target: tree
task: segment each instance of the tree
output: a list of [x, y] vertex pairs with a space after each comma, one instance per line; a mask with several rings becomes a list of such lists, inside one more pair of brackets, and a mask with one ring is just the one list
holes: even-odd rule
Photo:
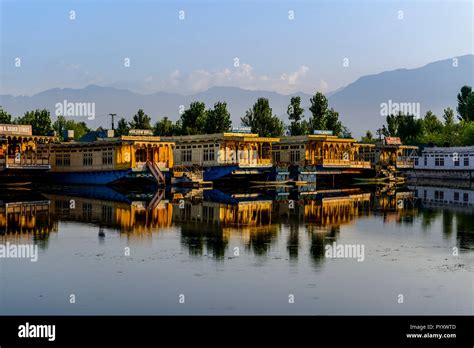
[[316, 130], [323, 130], [327, 129], [326, 126], [326, 117], [328, 110], [328, 100], [322, 93], [318, 92], [310, 99], [311, 105], [309, 109], [312, 113], [312, 117], [310, 120], [310, 132], [312, 133]]
[[378, 142], [376, 141], [378, 140], [374, 138], [372, 132], [368, 130], [366, 133], [366, 135], [361, 138], [361, 142], [363, 143], [367, 143], [369, 144]]
[[339, 120], [339, 113], [334, 110], [332, 108], [327, 111], [326, 116], [326, 122], [325, 120], [326, 125], [325, 129], [327, 130], [331, 130], [335, 136], [340, 136], [342, 131], [343, 127], [340, 121]]
[[437, 118], [437, 116], [430, 111], [429, 112], [428, 110], [423, 119], [423, 131], [427, 133], [431, 133], [438, 134], [442, 132], [443, 126], [442, 122]]
[[472, 92], [471, 86], [464, 85], [461, 89], [460, 93], [457, 95], [458, 105], [457, 109], [459, 116], [457, 117], [461, 120], [470, 121], [474, 121], [474, 92]]
[[422, 134], [419, 140], [423, 143], [431, 143], [440, 144], [443, 142], [442, 138], [442, 134], [444, 127], [442, 122], [438, 120], [437, 116], [430, 111], [427, 112], [422, 120]]
[[241, 119], [243, 125], [251, 128], [252, 133], [256, 133], [264, 137], [270, 137], [279, 136], [283, 135], [284, 125], [282, 121], [275, 114], [274, 116], [271, 108], [270, 108], [268, 99], [264, 98], [259, 98], [252, 108], [245, 112], [247, 113]]
[[157, 122], [154, 128], [154, 135], [161, 136], [172, 136], [174, 132], [174, 127], [172, 121], [167, 118], [169, 117], [164, 117], [163, 119]]
[[126, 118], [121, 118], [118, 122], [117, 127], [115, 130], [115, 136], [121, 136], [128, 135], [128, 133], [130, 129], [129, 123], [124, 119]]
[[15, 123], [23, 125], [32, 125], [32, 131], [34, 135], [47, 135], [52, 129], [51, 119], [49, 110], [43, 109], [41, 110], [37, 109], [34, 111], [29, 111], [25, 113], [23, 117], [20, 117], [15, 120]]
[[470, 121], [472, 122], [461, 121], [460, 128], [460, 145], [463, 146], [473, 146], [474, 144], [474, 122]]
[[151, 123], [151, 119], [147, 114], [146, 115], [142, 109], [139, 109], [137, 113], [133, 117], [131, 122], [130, 123], [130, 128], [135, 129], [146, 129], [151, 130], [152, 128]]
[[206, 124], [207, 114], [205, 107], [205, 103], [196, 101], [191, 103], [189, 109], [185, 110], [181, 116], [180, 120], [181, 122], [181, 130], [182, 134], [186, 135], [197, 134], [203, 134], [205, 125]]
[[230, 130], [232, 125], [231, 116], [227, 109], [227, 104], [224, 102], [218, 102], [214, 104], [214, 109], [209, 109], [207, 112], [207, 116], [205, 122], [204, 130], [206, 134], [221, 133], [226, 132]]
[[352, 134], [349, 128], [345, 126], [342, 126], [341, 129], [341, 134], [340, 134], [342, 138], [350, 139], [352, 138]]
[[8, 124], [12, 123], [12, 119], [10, 114], [3, 110], [3, 109], [0, 105], [0, 124]]
[[423, 130], [423, 123], [421, 119], [416, 119], [414, 115], [405, 115], [400, 112], [397, 116], [397, 123], [398, 127], [397, 131], [396, 136], [400, 137], [402, 142], [408, 144], [416, 144], [418, 137], [422, 134]]
[[386, 117], [386, 120], [387, 126], [385, 129], [384, 136], [397, 136], [398, 128], [398, 123], [400, 118], [395, 115], [391, 114]]
[[444, 118], [444, 123], [445, 127], [450, 127], [454, 125], [455, 121], [454, 115], [454, 111], [449, 107], [446, 109], [444, 109], [443, 120]]
[[55, 130], [61, 140], [64, 140], [64, 131], [69, 130], [74, 130], [74, 139], [77, 140], [81, 138], [85, 135], [90, 131], [85, 122], [76, 122], [73, 120], [67, 120], [63, 115], [59, 115], [57, 119], [53, 124], [53, 130]]
[[301, 103], [301, 99], [299, 96], [291, 97], [290, 103], [287, 109], [287, 113], [290, 121], [291, 121], [289, 128], [289, 134], [293, 136], [302, 135], [308, 132], [307, 126], [307, 122], [303, 121], [302, 122], [304, 110], [300, 105]]

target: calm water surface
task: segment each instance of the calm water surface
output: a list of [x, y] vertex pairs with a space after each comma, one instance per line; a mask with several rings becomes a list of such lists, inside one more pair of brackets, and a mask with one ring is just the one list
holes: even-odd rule
[[[315, 192], [253, 189], [247, 192], [222, 190], [157, 193], [119, 192], [108, 188], [63, 187], [26, 190], [4, 190], [0, 198], [0, 243], [20, 244], [33, 243], [39, 247], [38, 260], [0, 258], [0, 314], [314, 314], [474, 314], [474, 252], [474, 208], [471, 202], [453, 204], [438, 199], [432, 200], [423, 193], [428, 187], [413, 187], [401, 189], [348, 188]], [[356, 258], [331, 258], [325, 255], [327, 245], [338, 244], [364, 246], [364, 260], [359, 263]], [[461, 200], [466, 192], [474, 197], [474, 190], [462, 189]], [[444, 197], [449, 197], [452, 188], [443, 188]], [[70, 294], [75, 296], [76, 303], [70, 303]], [[403, 295], [403, 303], [398, 303], [399, 294]], [[180, 295], [184, 295], [184, 303], [179, 303]]]

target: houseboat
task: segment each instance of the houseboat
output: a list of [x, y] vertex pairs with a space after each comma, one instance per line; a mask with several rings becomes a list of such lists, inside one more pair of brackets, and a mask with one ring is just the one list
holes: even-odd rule
[[126, 136], [114, 137], [113, 131], [108, 130], [104, 136], [92, 141], [73, 141], [50, 143], [47, 147], [50, 153], [50, 162], [51, 170], [47, 173], [48, 178], [55, 183], [70, 184], [97, 184], [106, 185], [129, 179], [143, 178], [152, 179], [160, 184], [164, 184], [169, 176], [169, 171], [173, 166], [173, 153], [172, 149], [173, 143], [169, 141], [164, 141], [159, 137], [151, 135], [140, 135], [132, 133]]
[[421, 155], [413, 158], [414, 164], [413, 170], [409, 172], [411, 178], [429, 178], [436, 179], [459, 180], [473, 181], [474, 177], [474, 146], [469, 146], [467, 147], [428, 147], [423, 149]]
[[49, 158], [49, 144], [57, 142], [59, 138], [52, 136], [41, 136], [33, 135], [31, 125], [0, 124], [0, 185], [11, 184], [17, 184], [32, 181], [39, 174], [51, 169]]
[[214, 181], [220, 179], [236, 177], [245, 178], [260, 176], [266, 172], [270, 172], [273, 166], [271, 154], [272, 150], [272, 143], [278, 142], [280, 138], [261, 137], [256, 134], [248, 133], [229, 132], [223, 133], [167, 137], [163, 140], [175, 143], [173, 151], [174, 164], [172, 177], [176, 183], [183, 182]]
[[368, 144], [358, 144], [355, 139], [340, 138], [330, 134], [312, 134], [314, 135], [291, 136], [282, 137], [279, 143], [273, 145], [273, 161], [276, 167], [276, 181], [293, 180], [307, 182], [316, 182], [317, 176], [346, 174], [355, 175], [360, 175], [372, 169], [371, 161], [365, 158], [364, 152], [368, 152], [376, 145]]

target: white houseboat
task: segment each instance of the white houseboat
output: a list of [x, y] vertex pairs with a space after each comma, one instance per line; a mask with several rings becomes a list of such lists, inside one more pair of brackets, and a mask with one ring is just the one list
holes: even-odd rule
[[410, 172], [410, 176], [416, 178], [429, 178], [455, 180], [467, 180], [472, 181], [474, 178], [474, 146], [467, 147], [432, 147], [426, 148], [422, 151], [421, 156], [414, 157], [414, 170]]

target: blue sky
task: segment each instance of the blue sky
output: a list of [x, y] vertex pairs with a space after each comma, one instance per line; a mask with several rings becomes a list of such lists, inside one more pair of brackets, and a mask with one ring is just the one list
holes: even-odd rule
[[[287, 94], [299, 91], [311, 93], [317, 90], [328, 92], [350, 83], [361, 76], [399, 68], [415, 68], [434, 61], [473, 53], [473, 28], [474, 18], [472, 1], [237, 1], [46, 1], [20, 1], [0, 0], [1, 22], [0, 94], [29, 95], [51, 88], [80, 88], [90, 84], [126, 88], [142, 93], [165, 91], [189, 94], [220, 85], [269, 90]], [[75, 19], [70, 21], [70, 11], [75, 11]], [[16, 58], [21, 58], [21, 66], [15, 66]], [[185, 16], [184, 20], [178, 19], [182, 9]], [[130, 67], [125, 66], [126, 58], [130, 58]], [[290, 11], [294, 11], [294, 19], [289, 19]], [[344, 58], [348, 58], [348, 66], [343, 66]], [[239, 65], [234, 66], [237, 57]]]

